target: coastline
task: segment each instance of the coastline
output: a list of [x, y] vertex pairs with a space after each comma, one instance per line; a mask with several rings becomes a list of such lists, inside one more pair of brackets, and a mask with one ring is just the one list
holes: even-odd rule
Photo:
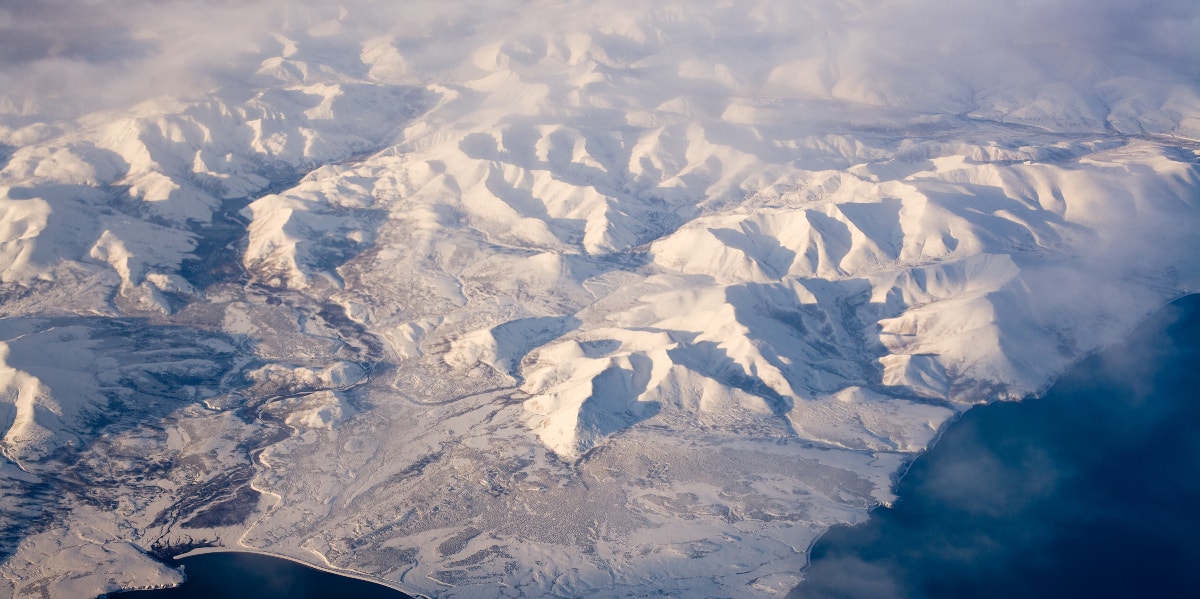
[[432, 599], [426, 596], [413, 593], [402, 588], [395, 582], [354, 571], [343, 571], [327, 565], [318, 565], [293, 556], [245, 547], [235, 548], [204, 547], [191, 550], [187, 552], [173, 557], [172, 559], [178, 560], [198, 555], [217, 553], [244, 553], [261, 555], [286, 560], [310, 568], [324, 572], [377, 584], [387, 587], [405, 594], [414, 599]]
[[[1146, 315], [1117, 340], [1082, 355], [1074, 361], [1048, 385], [1036, 393], [1017, 400], [996, 400], [970, 406], [958, 413], [939, 430], [926, 449], [911, 459], [897, 473], [895, 487], [897, 498], [892, 505], [880, 504], [870, 509], [866, 520], [857, 524], [838, 524], [827, 528], [812, 540], [805, 553], [806, 563], [799, 572], [802, 581], [786, 596], [790, 598], [809, 597], [802, 590], [809, 581], [808, 575], [813, 565], [813, 550], [836, 531], [850, 531], [860, 527], [879, 523], [881, 509], [892, 510], [907, 500], [920, 499], [919, 488], [901, 496], [901, 483], [907, 479], [915, 466], [940, 444], [946, 434], [962, 423], [965, 416], [975, 408], [985, 408], [1005, 405], [1014, 406], [1043, 400], [1053, 395], [1054, 389], [1064, 382], [1078, 384], [1073, 378], [1076, 372], [1088, 361], [1125, 347], [1135, 351], [1149, 340], [1169, 336], [1172, 328], [1189, 320], [1200, 320], [1200, 291], [1190, 291], [1178, 295]], [[1080, 392], [1069, 387], [1061, 392], [1065, 399]], [[830, 559], [839, 556], [829, 549]], [[875, 535], [886, 534], [874, 530]], [[1167, 339], [1173, 348], [1174, 342]]]
[[[995, 400], [965, 407], [938, 429], [926, 449], [906, 462], [894, 477], [893, 490], [898, 491], [901, 483], [910, 473], [914, 465], [940, 444], [946, 433], [959, 424], [967, 413], [976, 408], [1005, 403], [1013, 404], [1041, 400], [1069, 373], [1087, 360], [1130, 342], [1137, 332], [1158, 321], [1163, 326], [1169, 325], [1165, 311], [1183, 301], [1195, 302], [1200, 310], [1200, 290], [1179, 295], [1149, 313], [1115, 341], [1080, 356], [1042, 390], [1018, 400]], [[244, 547], [200, 547], [171, 557], [175, 560], [211, 553], [247, 553], [282, 559], [316, 570], [380, 585], [405, 594], [415, 599], [433, 599], [428, 596], [405, 589], [396, 582], [358, 572], [341, 570], [326, 564], [318, 564], [295, 556], [251, 548]], [[825, 528], [808, 543], [804, 553], [805, 563], [797, 572], [803, 581], [792, 590], [789, 596], [802, 586], [811, 567], [813, 549], [834, 529], [840, 527], [852, 527], [857, 525], [839, 524]], [[866, 519], [858, 524], [862, 525], [878, 517], [876, 512], [881, 509], [892, 509], [899, 503], [905, 500], [905, 496], [898, 494], [892, 503], [881, 503], [868, 510]], [[109, 593], [104, 596], [113, 596], [146, 589], [138, 589], [125, 589]], [[179, 585], [167, 585], [159, 588], [172, 588]]]

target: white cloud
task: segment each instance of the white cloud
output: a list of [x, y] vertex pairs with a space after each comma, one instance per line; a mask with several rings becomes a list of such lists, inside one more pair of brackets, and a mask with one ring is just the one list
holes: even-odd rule
[[[954, 2], [941, 0], [761, 1], [750, 3], [683, 1], [647, 8], [633, 2], [470, 2], [447, 0], [390, 3], [350, 0], [337, 6], [315, 1], [133, 0], [47, 0], [40, 3], [0, 0], [0, 111], [40, 118], [66, 117], [101, 108], [122, 107], [156, 95], [189, 95], [248, 82], [262, 59], [284, 52], [276, 34], [322, 39], [325, 49], [357, 45], [383, 34], [394, 35], [407, 63], [427, 77], [445, 77], [463, 64], [470, 51], [502, 36], [574, 30], [645, 37], [642, 50], [683, 49], [676, 55], [703, 58], [713, 49], [740, 58], [727, 66], [738, 79], [753, 86], [767, 83], [772, 67], [812, 69], [813, 76], [770, 90], [780, 94], [828, 93], [832, 98], [900, 105], [927, 111], [969, 110], [990, 97], [1001, 111], [1009, 95], [1038, 93], [1044, 86], [1062, 82], [1087, 97], [1078, 101], [1107, 103], [1112, 92], [1092, 88], [1124, 76], [1193, 88], [1200, 71], [1200, 5], [1188, 0], [1160, 0], [1133, 4], [1119, 0], [1018, 0], [1014, 2]], [[317, 51], [310, 59], [329, 59], [339, 53]]]

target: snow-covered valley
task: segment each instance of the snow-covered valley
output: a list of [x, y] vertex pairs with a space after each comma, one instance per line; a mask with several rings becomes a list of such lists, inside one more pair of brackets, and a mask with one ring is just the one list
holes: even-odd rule
[[[368, 577], [425, 597], [782, 597], [801, 580], [809, 544], [832, 524], [862, 521], [871, 507], [893, 501], [895, 477], [970, 405], [1035, 396], [1080, 358], [1119, 340], [1151, 311], [1200, 286], [1200, 11], [1183, 2], [1130, 16], [1117, 3], [1019, 2], [1014, 9], [949, 8], [938, 2], [680, 2], [657, 6], [607, 2], [439, 2], [392, 8], [354, 1], [331, 7], [262, 2], [240, 9], [190, 1], [106, 23], [135, 47], [106, 62], [62, 54], [3, 61], [0, 109], [0, 596], [83, 596], [180, 580], [154, 558], [210, 546], [264, 551]], [[54, 38], [51, 17], [1, 8], [9, 26]], [[80, 71], [78, 88], [55, 79]], [[1087, 5], [1094, 19], [1070, 19]]]

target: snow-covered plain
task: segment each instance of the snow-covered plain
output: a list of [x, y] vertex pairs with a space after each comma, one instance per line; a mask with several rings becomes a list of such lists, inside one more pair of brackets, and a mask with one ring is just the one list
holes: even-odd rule
[[442, 597], [783, 596], [800, 581], [809, 544], [831, 524], [862, 521], [872, 506], [892, 501], [895, 476], [970, 405], [1035, 396], [1076, 360], [1123, 337], [1144, 315], [1200, 285], [1200, 6], [1187, 2], [1080, 2], [952, 3], [929, 0], [605, 2], [418, 2], [387, 9], [374, 4], [127, 2], [102, 5], [56, 2], [0, 9], [0, 291], [0, 595], [71, 597], [178, 582], [179, 575], [151, 558], [209, 546], [264, 551], [379, 580], [413, 594]]

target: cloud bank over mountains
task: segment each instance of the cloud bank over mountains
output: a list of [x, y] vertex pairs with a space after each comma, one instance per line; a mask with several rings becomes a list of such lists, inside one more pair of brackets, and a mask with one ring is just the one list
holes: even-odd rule
[[[589, 29], [612, 16], [600, 29], [649, 27], [643, 33], [657, 37], [657, 43], [688, 46], [692, 59], [704, 62], [705, 53], [721, 53], [732, 82], [747, 91], [785, 97], [828, 98], [943, 112], [1004, 115], [1005, 107], [1030, 100], [1021, 94], [1045, 93], [1044, 104], [1078, 103], [1084, 116], [1102, 121], [1117, 99], [1149, 106], [1168, 101], [1195, 103], [1195, 97], [1171, 98], [1186, 91], [1199, 72], [1194, 58], [1200, 51], [1200, 17], [1193, 2], [1159, 1], [1134, 5], [1116, 0], [995, 3], [959, 3], [936, 0], [870, 1], [758, 2], [750, 6], [718, 2], [679, 2], [643, 8], [634, 3], [524, 2], [421, 2], [398, 5], [353, 1], [340, 3], [258, 1], [241, 3], [188, 0], [167, 2], [54, 0], [39, 3], [7, 2], [0, 6], [0, 76], [5, 82], [6, 113], [62, 117], [162, 96], [194, 96], [220, 86], [244, 86], [261, 57], [279, 48], [278, 33], [317, 36], [332, 47], [386, 35], [406, 46], [405, 63], [414, 81], [430, 82], [462, 67], [462, 55], [472, 44], [453, 43]], [[1130, 82], [1143, 88], [1131, 99]]]

